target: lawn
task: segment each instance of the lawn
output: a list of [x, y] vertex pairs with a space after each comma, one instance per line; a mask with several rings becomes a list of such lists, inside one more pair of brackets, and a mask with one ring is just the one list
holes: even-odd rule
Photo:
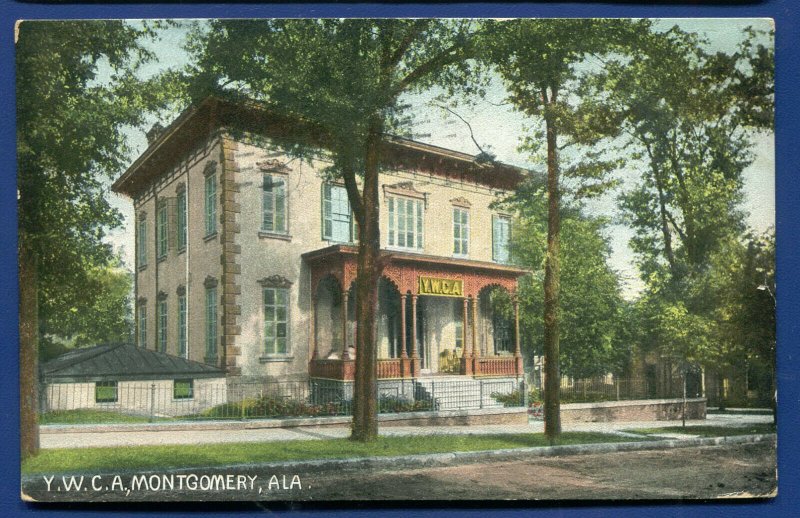
[[[26, 474], [58, 472], [73, 472], [107, 470], [162, 469], [305, 460], [458, 452], [549, 446], [548, 440], [541, 433], [537, 434], [445, 435], [381, 437], [373, 443], [356, 443], [347, 439], [282, 441], [278, 442], [148, 446], [112, 448], [47, 449], [22, 463], [22, 472]], [[630, 437], [588, 432], [564, 432], [557, 445], [623, 442], [630, 441]]]
[[40, 414], [39, 419], [39, 424], [97, 424], [120, 423], [144, 423], [148, 422], [148, 417], [124, 414], [118, 412], [89, 409], [75, 409], [77, 410], [54, 411]]
[[757, 434], [776, 433], [775, 425], [771, 423], [756, 423], [743, 426], [728, 427], [720, 426], [705, 426], [705, 425], [681, 427], [682, 426], [674, 426], [662, 428], [648, 428], [626, 429], [625, 432], [647, 435], [657, 435], [666, 433], [671, 434], [676, 433], [680, 434], [695, 435], [703, 437], [720, 437], [742, 435]]

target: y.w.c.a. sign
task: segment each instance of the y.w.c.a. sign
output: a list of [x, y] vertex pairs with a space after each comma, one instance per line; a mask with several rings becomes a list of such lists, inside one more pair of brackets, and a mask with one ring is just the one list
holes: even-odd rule
[[418, 295], [450, 296], [448, 297], [462, 297], [464, 292], [463, 289], [463, 281], [455, 279], [445, 279], [419, 276]]

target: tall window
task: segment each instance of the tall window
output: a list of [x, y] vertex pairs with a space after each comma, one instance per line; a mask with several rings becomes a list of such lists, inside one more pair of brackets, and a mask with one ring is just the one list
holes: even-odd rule
[[168, 248], [167, 231], [168, 231], [167, 214], [167, 204], [162, 200], [158, 205], [156, 222], [157, 228], [157, 255], [159, 259], [166, 257]]
[[388, 201], [389, 232], [388, 239], [389, 246], [411, 249], [423, 249], [424, 244], [423, 237], [423, 217], [424, 211], [423, 200], [410, 198], [390, 197]]
[[138, 245], [137, 254], [137, 267], [143, 267], [147, 265], [147, 245], [148, 241], [147, 228], [147, 221], [144, 217], [140, 216], [137, 227], [137, 238], [136, 240]]
[[343, 243], [350, 243], [356, 240], [356, 231], [347, 192], [343, 186], [326, 183], [323, 186], [323, 239]]
[[263, 177], [262, 210], [262, 231], [276, 233], [286, 233], [286, 195], [285, 180], [282, 176], [265, 174]]
[[147, 344], [147, 313], [145, 304], [140, 304], [138, 307], [138, 343], [139, 347], [146, 348]]
[[166, 300], [160, 300], [158, 303], [158, 350], [162, 352], [166, 352], [167, 344], [167, 304]]
[[500, 263], [508, 263], [510, 260], [509, 246], [510, 242], [510, 221], [508, 217], [496, 215], [493, 218], [493, 261]]
[[176, 235], [177, 249], [180, 251], [185, 250], [187, 242], [187, 216], [186, 191], [184, 190], [178, 192], [176, 198]]
[[178, 297], [178, 352], [180, 357], [188, 358], [187, 349], [187, 323], [186, 300], [186, 295], [181, 293]]
[[454, 207], [453, 210], [453, 251], [454, 255], [463, 256], [468, 256], [469, 228], [469, 213], [466, 209]]
[[288, 290], [284, 288], [272, 288], [266, 287], [263, 292], [264, 305], [265, 339], [265, 354], [288, 354]]
[[205, 233], [207, 237], [216, 233], [217, 219], [216, 181], [216, 174], [210, 174], [205, 177]]
[[206, 358], [215, 358], [217, 353], [217, 287], [206, 287]]

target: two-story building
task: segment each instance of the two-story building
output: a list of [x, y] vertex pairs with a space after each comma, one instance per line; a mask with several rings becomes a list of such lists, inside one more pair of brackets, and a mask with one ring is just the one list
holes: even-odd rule
[[[112, 186], [114, 191], [129, 196], [134, 202], [136, 239], [135, 290], [136, 344], [223, 368], [230, 378], [289, 380], [326, 379], [349, 381], [354, 375], [356, 246], [357, 231], [344, 187], [324, 174], [328, 165], [323, 136], [309, 125], [273, 114], [259, 104], [209, 98], [183, 112], [169, 127], [151, 130], [149, 147]], [[473, 156], [409, 140], [387, 137], [382, 148], [380, 227], [382, 251], [387, 257], [379, 287], [379, 379], [415, 378], [444, 373], [467, 376], [519, 377], [522, 373], [517, 306], [513, 301], [517, 278], [527, 272], [509, 264], [510, 215], [494, 209], [492, 204], [521, 181], [525, 172], [515, 167], [477, 163]], [[319, 147], [319, 152], [301, 161], [285, 150], [300, 141]], [[497, 290], [514, 309], [501, 315], [491, 304]]]

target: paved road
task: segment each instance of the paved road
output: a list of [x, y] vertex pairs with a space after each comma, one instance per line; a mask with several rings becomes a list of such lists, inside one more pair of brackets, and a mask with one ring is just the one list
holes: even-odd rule
[[[322, 439], [347, 437], [351, 431], [346, 426], [297, 428], [283, 428], [204, 430], [192, 429], [189, 425], [186, 430], [176, 430], [95, 432], [88, 428], [83, 432], [55, 433], [57, 427], [48, 427], [48, 432], [40, 435], [41, 448], [111, 447], [137, 445], [191, 444], [280, 441], [302, 439]], [[540, 420], [526, 425], [444, 426], [436, 427], [381, 427], [380, 434], [386, 436], [407, 435], [525, 433], [543, 432], [543, 424]], [[680, 421], [646, 421], [640, 422], [588, 423], [563, 424], [563, 431], [589, 431], [614, 432], [630, 428], [655, 428], [680, 425]], [[741, 426], [754, 423], [772, 423], [772, 417], [764, 415], [721, 415], [712, 414], [705, 420], [687, 421], [687, 426], [707, 425], [716, 426]]]

